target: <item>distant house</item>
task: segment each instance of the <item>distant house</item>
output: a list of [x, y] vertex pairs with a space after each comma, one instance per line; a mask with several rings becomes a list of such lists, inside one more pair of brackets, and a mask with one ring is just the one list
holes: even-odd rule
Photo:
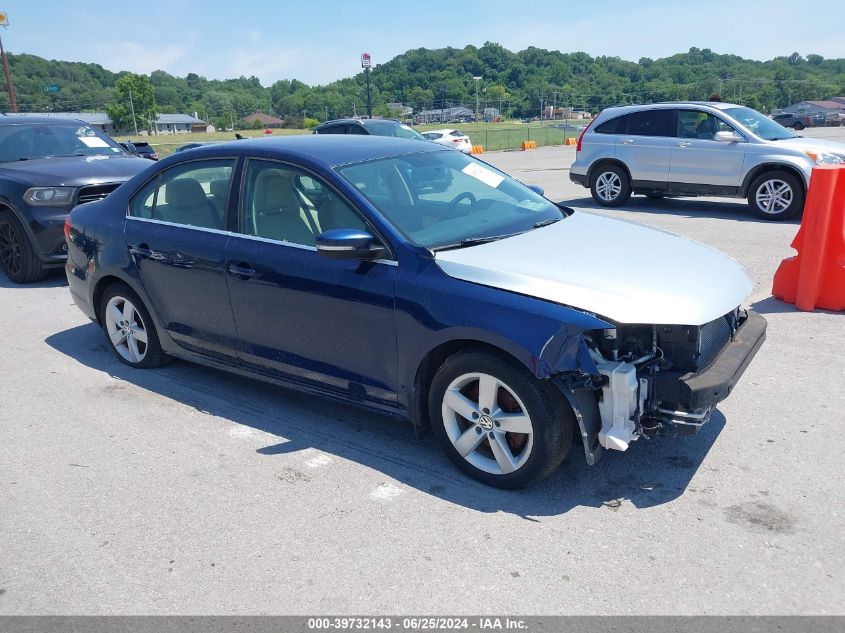
[[800, 116], [814, 116], [819, 114], [824, 115], [845, 113], [845, 97], [840, 96], [824, 100], [809, 100], [790, 105], [782, 109], [783, 112], [793, 114]]
[[[184, 134], [194, 132], [207, 132], [208, 124], [197, 117], [195, 112], [194, 116], [183, 114], [159, 114], [154, 124], [153, 134]], [[40, 115], [58, 118], [80, 120], [97, 129], [111, 136], [122, 135], [134, 133], [134, 128], [119, 129], [115, 127], [109, 116], [104, 112], [49, 112]], [[147, 126], [139, 119], [139, 128], [146, 130]]]
[[256, 121], [260, 121], [263, 127], [268, 128], [280, 128], [284, 126], [285, 121], [259, 111], [257, 111], [243, 118], [239, 121], [244, 127], [253, 127]]
[[468, 122], [476, 120], [474, 111], [464, 107], [449, 107], [451, 108], [434, 109], [421, 111], [414, 116], [414, 120], [416, 124], [439, 123], [449, 123]]

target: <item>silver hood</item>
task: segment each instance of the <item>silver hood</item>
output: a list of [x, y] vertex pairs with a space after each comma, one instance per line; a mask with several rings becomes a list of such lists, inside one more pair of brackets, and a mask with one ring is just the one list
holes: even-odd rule
[[798, 137], [769, 142], [776, 146], [786, 147], [803, 152], [809, 151], [818, 152], [823, 152], [837, 155], [845, 160], [845, 144], [827, 140], [807, 137]]
[[703, 244], [663, 231], [628, 222], [582, 212], [577, 212], [557, 223], [512, 237], [481, 245], [436, 253], [436, 261], [442, 270], [451, 277], [572, 306], [623, 323], [702, 325], [736, 308], [752, 290], [752, 283], [747, 271], [735, 260]]

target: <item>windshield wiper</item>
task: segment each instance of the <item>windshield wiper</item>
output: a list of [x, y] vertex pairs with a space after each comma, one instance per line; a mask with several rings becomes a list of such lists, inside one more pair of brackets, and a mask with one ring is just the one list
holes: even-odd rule
[[525, 231], [511, 233], [491, 236], [470, 238], [463, 239], [458, 242], [437, 247], [430, 249], [435, 252], [458, 249], [496, 241], [522, 234]]
[[547, 226], [560, 221], [563, 217], [558, 217], [556, 218], [551, 218], [538, 222], [533, 225], [533, 228], [539, 228]]

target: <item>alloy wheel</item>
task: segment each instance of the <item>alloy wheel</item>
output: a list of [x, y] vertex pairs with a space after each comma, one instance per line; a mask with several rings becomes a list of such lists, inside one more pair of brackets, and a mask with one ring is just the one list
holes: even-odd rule
[[456, 451], [469, 463], [482, 471], [497, 475], [503, 475], [514, 472], [523, 466], [531, 455], [533, 444], [533, 425], [527, 409], [515, 392], [506, 384], [494, 376], [484, 373], [467, 373], [454, 379], [444, 393], [442, 405], [442, 417], [447, 435]]
[[140, 313], [129, 300], [121, 296], [113, 296], [106, 306], [104, 318], [107, 333], [112, 344], [121, 357], [130, 363], [135, 364], [142, 362], [146, 355], [148, 338], [146, 328]]
[[604, 172], [598, 176], [595, 186], [598, 196], [603, 200], [607, 202], [611, 202], [619, 196], [622, 190], [622, 182], [618, 174], [611, 172]]
[[2, 222], [0, 225], [0, 261], [8, 274], [13, 275], [20, 273], [23, 265], [20, 240], [15, 228], [10, 222]]
[[764, 182], [757, 190], [755, 197], [758, 208], [766, 214], [778, 215], [786, 211], [792, 203], [793, 199], [793, 190], [789, 183], [778, 179], [772, 179]]

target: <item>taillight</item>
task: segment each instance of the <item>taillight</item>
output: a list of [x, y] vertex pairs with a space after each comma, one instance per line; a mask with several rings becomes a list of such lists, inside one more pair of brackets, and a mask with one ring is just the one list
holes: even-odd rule
[[579, 136], [577, 142], [576, 148], [576, 152], [580, 152], [582, 148], [582, 141], [585, 134], [588, 131], [595, 120], [594, 118], [584, 129]]
[[69, 216], [65, 219], [64, 226], [64, 236], [66, 241], [70, 239], [69, 238], [72, 226], [70, 216]]

